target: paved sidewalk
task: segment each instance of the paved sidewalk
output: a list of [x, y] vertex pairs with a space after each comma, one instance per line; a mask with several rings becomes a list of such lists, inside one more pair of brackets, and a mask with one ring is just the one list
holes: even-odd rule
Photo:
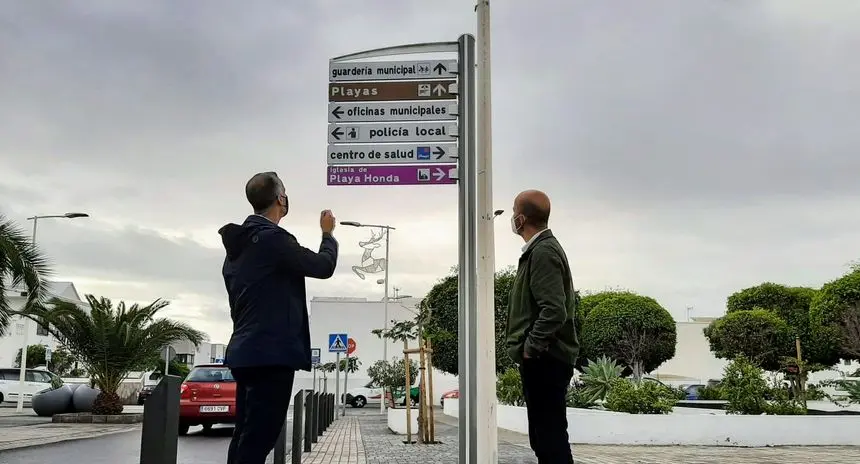
[[47, 424], [24, 425], [4, 427], [0, 433], [0, 451], [75, 440], [86, 439], [132, 431], [140, 429], [140, 425], [90, 424], [63, 424], [45, 423]]
[[319, 440], [310, 453], [304, 454], [301, 462], [311, 464], [367, 464], [366, 453], [358, 416], [346, 416], [333, 422], [329, 429]]

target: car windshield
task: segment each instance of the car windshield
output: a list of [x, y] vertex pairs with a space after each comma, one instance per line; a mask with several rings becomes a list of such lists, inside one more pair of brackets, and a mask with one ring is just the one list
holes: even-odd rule
[[186, 381], [199, 382], [232, 382], [234, 379], [228, 367], [195, 367], [187, 376]]

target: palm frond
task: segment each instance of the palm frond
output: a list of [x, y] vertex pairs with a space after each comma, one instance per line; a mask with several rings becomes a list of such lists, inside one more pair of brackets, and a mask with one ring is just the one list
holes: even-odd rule
[[85, 295], [90, 307], [90, 312], [71, 303], [54, 300], [44, 305], [33, 305], [32, 316], [41, 318], [50, 324], [50, 330], [70, 352], [83, 362], [102, 391], [115, 392], [122, 380], [129, 372], [146, 368], [165, 346], [185, 339], [197, 346], [204, 341], [206, 335], [185, 323], [157, 316], [160, 311], [169, 305], [168, 301], [158, 300], [144, 306], [133, 304], [129, 306], [123, 301], [115, 305], [107, 298], [97, 298], [92, 295]]
[[51, 273], [49, 262], [25, 232], [11, 221], [0, 215], [0, 335], [4, 335], [12, 313], [8, 302], [5, 297], [5, 291], [23, 284], [27, 290], [27, 306], [44, 301], [48, 292], [48, 283], [47, 278]]

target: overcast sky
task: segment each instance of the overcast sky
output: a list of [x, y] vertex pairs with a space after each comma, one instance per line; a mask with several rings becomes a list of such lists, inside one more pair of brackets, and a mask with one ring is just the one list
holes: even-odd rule
[[[694, 315], [720, 315], [730, 292], [765, 281], [817, 286], [847, 271], [846, 263], [859, 257], [860, 175], [860, 3], [856, 0], [629, 0], [521, 2], [493, 1], [493, 139], [495, 207], [509, 210], [515, 193], [528, 188], [544, 189], [553, 200], [552, 228], [567, 250], [579, 289], [625, 287], [655, 297], [680, 320], [691, 305]], [[97, 0], [58, 2], [0, 0], [0, 212], [22, 223], [27, 215], [85, 211], [92, 219], [40, 221], [37, 241], [52, 258], [59, 278], [75, 281], [78, 291], [140, 302], [160, 297], [173, 301], [169, 314], [193, 322], [217, 341], [227, 342], [231, 330], [220, 268], [224, 255], [216, 229], [228, 222], [241, 222], [249, 211], [242, 188], [250, 174], [275, 169], [285, 181], [292, 206], [284, 225], [308, 247], [318, 247], [318, 211], [330, 207], [339, 219], [392, 224], [391, 282], [405, 293], [421, 297], [457, 261], [456, 186], [332, 187], [325, 186], [328, 58], [361, 50], [406, 43], [455, 40], [460, 33], [476, 31], [472, 4], [461, 0], [245, 1], [211, 0], [194, 2]], [[309, 295], [382, 297], [374, 277], [362, 282], [349, 269], [358, 263], [366, 230], [337, 228], [343, 256], [334, 279], [309, 282]], [[499, 268], [515, 264], [523, 242], [509, 232], [508, 214], [496, 221], [496, 260]]]

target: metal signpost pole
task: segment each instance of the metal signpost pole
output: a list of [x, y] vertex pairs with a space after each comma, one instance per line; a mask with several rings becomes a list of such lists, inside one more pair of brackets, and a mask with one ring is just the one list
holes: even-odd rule
[[490, 15], [489, 0], [478, 0], [477, 11], [477, 65], [476, 116], [477, 130], [475, 136], [477, 140], [476, 218], [477, 222], [476, 239], [478, 261], [475, 305], [472, 309], [472, 326], [470, 336], [475, 344], [473, 372], [476, 380], [474, 401], [469, 407], [477, 425], [473, 439], [475, 454], [472, 463], [493, 464], [498, 462], [496, 415], [497, 400], [495, 384], [495, 312], [494, 279], [495, 274], [492, 181], [491, 83], [490, 48]]
[[475, 186], [477, 177], [475, 123], [475, 38], [467, 34], [459, 38], [459, 79], [460, 123], [459, 127], [460, 155], [458, 176], [460, 205], [460, 237], [459, 296], [459, 364], [458, 368], [460, 393], [459, 412], [460, 464], [477, 464], [476, 440], [478, 425], [476, 398], [476, 378], [481, 374], [476, 371], [476, 341], [475, 337], [477, 268], [476, 225], [476, 197]]
[[348, 350], [346, 353], [345, 359], [344, 380], [344, 390], [343, 388], [344, 396], [344, 401], [342, 401], [341, 410], [341, 416], [345, 418], [346, 395], [348, 391], [348, 381], [349, 367], [350, 354]]

